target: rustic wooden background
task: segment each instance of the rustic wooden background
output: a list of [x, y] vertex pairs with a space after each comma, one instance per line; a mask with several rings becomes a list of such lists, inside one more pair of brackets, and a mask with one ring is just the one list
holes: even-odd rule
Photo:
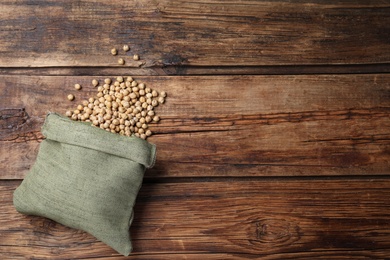
[[[93, 78], [102, 79], [107, 76], [130, 75], [156, 89], [168, 91], [167, 103], [157, 109], [163, 120], [152, 128], [156, 134], [148, 140], [158, 146], [157, 166], [147, 172], [135, 209], [135, 219], [131, 229], [134, 251], [128, 259], [254, 259], [386, 259], [390, 254], [390, 1], [324, 1], [320, 0], [238, 1], [209, 0], [145, 1], [94, 1], [4, 0], [0, 5], [0, 259], [126, 259], [85, 232], [70, 229], [47, 219], [18, 214], [12, 206], [12, 194], [34, 162], [42, 136], [39, 130], [48, 111], [62, 112], [75, 105], [65, 99], [75, 83], [81, 83], [85, 88], [75, 96], [77, 100], [90, 96], [96, 91], [89, 85]], [[124, 44], [130, 44], [132, 51], [118, 56], [126, 58], [126, 65], [121, 67], [110, 53], [112, 47], [120, 48]], [[141, 61], [130, 60], [133, 53], [140, 54]]]

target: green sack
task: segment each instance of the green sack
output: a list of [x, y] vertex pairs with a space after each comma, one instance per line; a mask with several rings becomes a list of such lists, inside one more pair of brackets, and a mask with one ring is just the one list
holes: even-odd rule
[[154, 145], [137, 137], [128, 137], [111, 133], [83, 122], [78, 122], [52, 113], [47, 116], [41, 133], [47, 138], [40, 144], [38, 156], [34, 165], [21, 184], [14, 193], [14, 207], [21, 213], [46, 217], [67, 226], [86, 231], [122, 254], [128, 256], [132, 250], [130, 234], [129, 229], [133, 219], [133, 207], [139, 190], [141, 186], [145, 169], [154, 166], [156, 150]]

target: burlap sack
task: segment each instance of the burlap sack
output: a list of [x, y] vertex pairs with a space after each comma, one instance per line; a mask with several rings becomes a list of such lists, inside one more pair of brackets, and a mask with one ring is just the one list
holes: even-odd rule
[[133, 207], [139, 190], [141, 186], [145, 169], [153, 166], [156, 152], [155, 146], [137, 137], [127, 137], [111, 133], [82, 122], [76, 122], [52, 113], [47, 116], [41, 133], [47, 138], [41, 143], [35, 164], [21, 184], [14, 193], [14, 205], [19, 213], [46, 217], [70, 227], [83, 230], [91, 234], [120, 253], [127, 256], [132, 250], [130, 234], [129, 229], [133, 219]]

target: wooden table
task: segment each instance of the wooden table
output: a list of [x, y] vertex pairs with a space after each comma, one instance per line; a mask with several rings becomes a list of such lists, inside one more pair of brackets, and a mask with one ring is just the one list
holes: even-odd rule
[[[73, 85], [78, 82], [85, 87], [75, 95], [77, 100], [93, 95], [92, 79], [130, 75], [156, 89], [168, 91], [169, 96], [165, 105], [158, 108], [162, 121], [151, 129], [156, 133], [148, 140], [156, 144], [158, 151], [156, 167], [148, 171], [136, 203], [135, 218], [131, 230], [134, 247], [131, 259], [338, 259], [384, 259], [390, 255], [390, 1], [272, 1], [117, 1], [48, 1], [5, 1], [0, 2], [0, 259], [126, 259], [87, 233], [71, 229], [44, 218], [17, 214], [12, 203], [12, 194], [33, 164], [42, 138], [40, 129], [47, 111], [63, 113], [77, 104], [66, 100], [67, 93], [74, 93]], [[110, 48], [119, 47], [128, 43], [132, 50], [115, 57], [110, 55]], [[124, 67], [117, 64], [118, 56], [126, 59]], [[132, 54], [139, 54], [141, 58], [138, 62], [131, 59]]]

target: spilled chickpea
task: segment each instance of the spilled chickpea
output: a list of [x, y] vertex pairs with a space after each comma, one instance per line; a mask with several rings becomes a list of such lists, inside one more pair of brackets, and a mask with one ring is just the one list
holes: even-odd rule
[[[131, 77], [124, 77], [120, 76], [115, 79], [106, 78], [102, 81], [103, 85], [99, 85], [99, 81], [95, 79], [92, 81], [92, 85], [97, 88], [98, 93], [95, 96], [83, 101], [77, 106], [75, 110], [69, 110], [64, 114], [73, 120], [80, 121], [90, 122], [92, 126], [99, 127], [107, 131], [127, 136], [136, 136], [145, 139], [153, 134], [149, 128], [149, 124], [160, 122], [160, 117], [156, 115], [154, 109], [160, 104], [164, 104], [167, 93], [164, 91], [158, 92], [148, 87], [143, 83], [139, 83]], [[73, 101], [74, 97], [73, 97], [68, 99]]]

